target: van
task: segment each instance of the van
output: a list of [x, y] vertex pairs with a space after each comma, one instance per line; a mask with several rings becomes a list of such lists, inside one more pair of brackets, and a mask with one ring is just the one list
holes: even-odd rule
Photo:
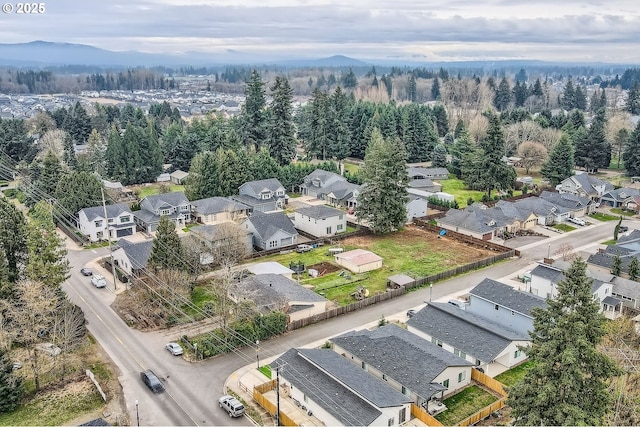
[[219, 404], [220, 408], [222, 408], [227, 411], [230, 417], [239, 417], [245, 414], [245, 408], [241, 402], [237, 399], [229, 395], [225, 395], [219, 398]]
[[165, 389], [163, 384], [154, 372], [150, 370], [145, 370], [147, 371], [140, 372], [141, 379], [149, 389], [155, 393], [159, 393], [164, 391]]

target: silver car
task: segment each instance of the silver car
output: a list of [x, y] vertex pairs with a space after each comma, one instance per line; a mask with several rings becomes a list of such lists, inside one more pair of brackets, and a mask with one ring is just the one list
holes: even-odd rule
[[170, 352], [171, 354], [175, 356], [182, 355], [183, 353], [183, 349], [179, 344], [174, 342], [171, 342], [165, 345], [166, 350]]

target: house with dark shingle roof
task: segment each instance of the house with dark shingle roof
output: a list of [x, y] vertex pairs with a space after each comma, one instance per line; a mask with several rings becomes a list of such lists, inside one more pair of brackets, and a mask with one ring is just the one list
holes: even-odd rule
[[274, 212], [270, 213], [256, 213], [245, 219], [240, 225], [253, 234], [253, 245], [262, 250], [275, 249], [296, 244], [298, 239], [298, 233], [289, 217], [281, 212]]
[[626, 207], [630, 204], [635, 205], [635, 201], [640, 195], [640, 190], [633, 188], [619, 188], [609, 191], [605, 192], [600, 199], [601, 204], [605, 204], [612, 207], [616, 208], [621, 207]]
[[246, 182], [239, 187], [239, 195], [231, 197], [235, 200], [249, 206], [252, 212], [269, 212], [284, 208], [287, 198], [285, 189], [277, 178], [273, 178], [261, 180]]
[[532, 308], [546, 308], [546, 299], [527, 292], [520, 291], [510, 286], [491, 279], [485, 278], [469, 292], [470, 300], [466, 307], [467, 311], [521, 333], [527, 333], [533, 329], [533, 316], [531, 312]]
[[330, 339], [334, 346], [335, 351], [373, 375], [384, 380], [394, 388], [410, 398], [418, 406], [426, 405], [431, 398], [437, 398], [452, 394], [470, 384], [472, 363], [394, 324], [388, 324], [375, 330], [352, 331]]
[[411, 418], [411, 398], [396, 390], [385, 381], [373, 375], [330, 349], [298, 349], [292, 348], [270, 364], [272, 369], [279, 368], [280, 376], [280, 384], [288, 396], [304, 404], [312, 414], [326, 425], [334, 426], [400, 426]]
[[[81, 209], [78, 213], [78, 228], [82, 234], [88, 237], [91, 242], [110, 239], [117, 239], [126, 236], [130, 236], [136, 233], [136, 225], [134, 221], [134, 216], [128, 205], [124, 204], [118, 204], [85, 208]], [[106, 219], [105, 216], [105, 208], [106, 210]]]
[[244, 301], [254, 301], [262, 313], [277, 310], [281, 310], [288, 314], [290, 321], [313, 316], [324, 312], [327, 307], [328, 300], [311, 290], [304, 287], [297, 282], [280, 274], [268, 273], [250, 276], [230, 285], [228, 293], [230, 299], [237, 303]]
[[414, 167], [408, 166], [407, 170], [410, 180], [419, 179], [448, 179], [449, 175], [449, 171], [445, 168], [434, 168]]
[[299, 187], [300, 193], [306, 196], [310, 196], [322, 199], [323, 192], [321, 190], [336, 182], [343, 182], [347, 180], [344, 177], [338, 174], [320, 169], [316, 169], [311, 173], [305, 177], [304, 176], [303, 182]]
[[195, 221], [205, 225], [210, 224], [217, 224], [230, 221], [240, 221], [247, 217], [251, 207], [236, 201], [230, 198], [222, 197], [211, 197], [197, 200], [191, 202], [192, 212], [192, 216]]
[[126, 239], [120, 239], [114, 247], [113, 256], [114, 264], [128, 275], [136, 274], [146, 268], [148, 259], [149, 259], [153, 245], [153, 240], [148, 240], [134, 243]]
[[564, 180], [556, 186], [556, 190], [560, 193], [568, 193], [584, 197], [587, 197], [594, 201], [598, 201], [605, 193], [614, 190], [613, 184], [609, 183], [587, 173], [579, 173]]
[[[479, 203], [475, 203], [470, 206], [462, 210], [456, 209], [449, 209], [444, 217], [436, 219], [437, 225], [443, 228], [464, 234], [484, 240], [489, 240], [495, 236], [505, 232], [514, 232], [520, 229], [522, 220], [520, 217], [511, 216], [511, 213], [507, 214], [500, 208], [489, 208]], [[516, 210], [515, 215], [519, 215]]]
[[317, 205], [299, 208], [295, 212], [294, 223], [296, 228], [316, 237], [323, 237], [335, 235], [346, 231], [346, 213], [338, 209], [323, 205]]
[[183, 228], [191, 219], [191, 205], [183, 192], [173, 192], [169, 193], [161, 194], [147, 196], [140, 201], [140, 210], [134, 212], [135, 220], [139, 227], [148, 232], [155, 232], [159, 223], [161, 216], [166, 216], [175, 223], [176, 228]]
[[472, 363], [478, 368], [482, 369], [486, 374], [493, 377], [524, 361], [527, 357], [518, 347], [530, 344], [529, 334], [509, 329], [501, 324], [486, 319], [448, 303], [440, 303], [432, 302], [414, 314], [407, 322], [408, 330], [426, 340], [435, 343], [444, 349]]
[[562, 193], [547, 191], [545, 190], [538, 196], [542, 199], [554, 204], [554, 205], [571, 210], [569, 216], [574, 217], [578, 217], [586, 215], [594, 211], [595, 209], [595, 202], [593, 202], [591, 198], [570, 193]]
[[226, 253], [231, 252], [235, 255], [240, 255], [240, 259], [253, 253], [253, 237], [252, 233], [234, 222], [226, 222], [222, 223], [196, 226], [190, 229], [190, 236], [200, 243], [206, 249], [201, 255], [201, 263], [206, 260], [213, 260], [218, 259]]

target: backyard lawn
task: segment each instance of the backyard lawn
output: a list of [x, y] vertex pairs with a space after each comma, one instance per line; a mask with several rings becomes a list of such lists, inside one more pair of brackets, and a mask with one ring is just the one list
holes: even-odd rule
[[321, 277], [313, 278], [305, 274], [300, 276], [300, 282], [329, 299], [341, 305], [355, 301], [351, 294], [360, 286], [365, 285], [370, 295], [385, 291], [387, 277], [396, 274], [405, 274], [415, 277], [423, 277], [494, 255], [491, 251], [474, 247], [450, 238], [439, 238], [437, 233], [431, 233], [415, 227], [407, 227], [402, 231], [382, 236], [364, 236], [347, 238], [341, 242], [341, 246], [346, 251], [358, 248], [372, 251], [383, 258], [383, 268], [360, 274], [351, 273], [334, 263], [333, 257], [327, 254], [328, 247], [324, 246], [302, 254], [293, 252], [265, 257], [260, 261], [276, 261], [289, 268], [289, 262], [301, 262], [308, 268], [316, 268]]
[[603, 213], [597, 212], [590, 214], [589, 216], [600, 221], [615, 221], [621, 219], [617, 216], [611, 215]]
[[140, 200], [146, 196], [159, 194], [161, 185], [168, 185], [170, 189], [170, 192], [175, 192], [184, 191], [184, 186], [182, 185], [171, 184], [159, 183], [138, 187], [132, 187], [132, 189], [138, 196]]
[[453, 195], [458, 203], [460, 208], [463, 208], [467, 206], [467, 201], [470, 197], [477, 201], [481, 200], [485, 192], [467, 189], [465, 184], [462, 180], [458, 179], [453, 175], [450, 175], [450, 179], [437, 181], [442, 184], [442, 191]]
[[495, 379], [500, 382], [507, 387], [512, 386], [523, 378], [527, 371], [533, 366], [533, 362], [527, 361], [496, 376]]
[[456, 424], [485, 407], [498, 400], [497, 397], [475, 385], [473, 385], [448, 398], [443, 401], [448, 409], [434, 417], [445, 426], [452, 426]]

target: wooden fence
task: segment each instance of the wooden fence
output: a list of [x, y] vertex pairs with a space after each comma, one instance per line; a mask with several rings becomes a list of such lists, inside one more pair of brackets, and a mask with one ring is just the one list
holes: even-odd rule
[[[480, 239], [448, 229], [446, 229], [446, 236], [478, 247], [498, 252], [504, 252], [513, 251], [513, 249], [499, 244]], [[414, 218], [414, 224], [427, 230], [439, 233], [444, 227], [437, 226], [433, 225], [421, 218]]]
[[471, 379], [481, 384], [503, 397], [485, 407], [461, 421], [456, 425], [461, 426], [467, 426], [472, 425], [487, 417], [504, 406], [507, 398], [507, 394], [502, 383], [474, 368], [473, 367], [471, 374]]
[[[276, 380], [271, 380], [271, 381], [264, 383], [254, 387], [253, 394], [253, 399], [272, 416], [275, 416], [277, 410], [277, 406], [265, 397], [264, 393], [275, 389], [276, 385]], [[285, 426], [297, 426], [298, 424], [294, 422], [291, 418], [281, 411], [280, 410], [279, 415], [280, 425]]]
[[475, 413], [463, 420], [458, 423], [457, 426], [466, 426], [473, 425], [476, 423], [492, 414], [494, 412], [504, 407], [505, 405], [506, 398], [501, 398], [495, 402], [479, 411]]
[[411, 414], [413, 417], [418, 419], [429, 426], [443, 426], [443, 424], [441, 423], [426, 411], [420, 407], [412, 403], [411, 406]]
[[493, 391], [499, 394], [503, 397], [507, 397], [507, 392], [505, 391], [502, 383], [487, 375], [474, 368], [471, 373], [472, 380], [476, 381], [482, 384]]

